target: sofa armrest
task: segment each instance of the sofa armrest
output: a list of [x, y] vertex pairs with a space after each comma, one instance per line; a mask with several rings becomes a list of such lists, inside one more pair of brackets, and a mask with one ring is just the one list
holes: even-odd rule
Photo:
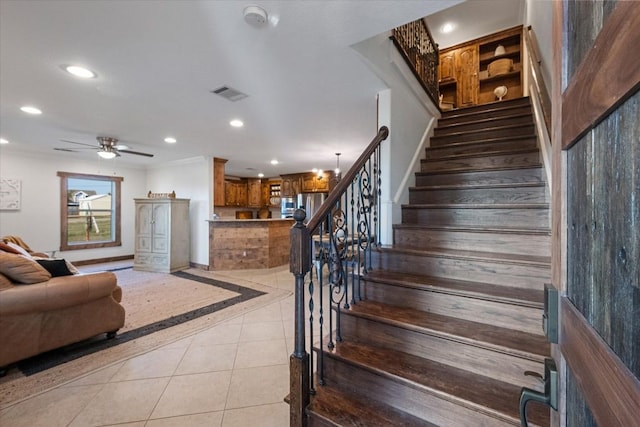
[[28, 285], [17, 285], [0, 293], [0, 316], [33, 313], [54, 310], [81, 304], [111, 295], [118, 288], [115, 274], [111, 272], [99, 272], [93, 273], [56, 277], [45, 282]]

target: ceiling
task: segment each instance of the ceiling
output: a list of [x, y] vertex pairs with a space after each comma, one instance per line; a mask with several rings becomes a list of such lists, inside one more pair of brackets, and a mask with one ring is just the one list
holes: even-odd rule
[[[93, 149], [62, 153], [53, 148], [75, 149], [80, 147], [60, 140], [97, 145], [96, 136], [115, 136], [131, 150], [156, 154], [151, 158], [127, 154], [110, 161], [133, 167], [151, 167], [165, 162], [203, 156], [228, 158], [227, 173], [239, 176], [256, 176], [260, 171], [268, 177], [318, 168], [334, 168], [336, 151], [341, 153], [341, 165], [351, 164], [375, 134], [375, 95], [386, 87], [350, 46], [394, 27], [455, 5], [461, 0], [434, 0], [263, 1], [258, 3], [270, 14], [268, 24], [260, 28], [245, 23], [242, 10], [251, 2], [178, 0], [80, 1], [1, 1], [0, 6], [0, 136], [10, 143], [0, 145], [0, 156], [14, 151], [40, 151], [48, 155], [82, 159], [98, 158]], [[63, 71], [61, 65], [81, 64], [98, 73], [95, 79], [80, 80]], [[234, 103], [210, 92], [225, 84], [250, 96]], [[35, 105], [44, 112], [37, 117], [19, 111], [23, 105]], [[521, 1], [501, 0], [500, 14]], [[231, 128], [229, 121], [238, 118], [246, 124], [241, 128]], [[484, 8], [487, 20], [491, 21], [496, 9]], [[162, 140], [170, 135], [178, 141], [169, 145]], [[496, 3], [492, 0], [472, 0], [467, 3]], [[458, 18], [465, 16], [464, 11], [450, 9]], [[473, 23], [481, 20], [477, 14], [471, 15]], [[276, 167], [270, 164], [271, 158], [280, 161]]]

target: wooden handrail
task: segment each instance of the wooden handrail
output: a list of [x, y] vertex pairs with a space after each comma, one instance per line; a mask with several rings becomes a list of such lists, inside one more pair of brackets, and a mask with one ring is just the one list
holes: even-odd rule
[[537, 96], [540, 101], [544, 118], [545, 125], [547, 129], [548, 135], [551, 135], [551, 101], [549, 91], [544, 81], [542, 73], [542, 69], [540, 65], [542, 61], [538, 48], [534, 33], [530, 25], [524, 32], [525, 42], [528, 48], [529, 55], [533, 70], [533, 79], [536, 89]]
[[375, 137], [349, 170], [344, 174], [336, 186], [329, 194], [319, 209], [309, 221], [307, 227], [312, 235], [319, 225], [327, 216], [332, 208], [347, 189], [365, 163], [372, 155], [382, 141], [388, 138], [389, 130], [386, 126], [382, 126]]

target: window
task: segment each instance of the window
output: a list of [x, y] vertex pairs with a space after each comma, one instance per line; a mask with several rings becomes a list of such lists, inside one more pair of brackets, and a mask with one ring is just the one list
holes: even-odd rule
[[60, 250], [70, 250], [121, 246], [120, 213], [120, 188], [123, 177], [118, 177], [82, 174], [63, 172], [57, 172], [61, 180], [61, 195], [60, 199], [61, 215], [61, 239]]

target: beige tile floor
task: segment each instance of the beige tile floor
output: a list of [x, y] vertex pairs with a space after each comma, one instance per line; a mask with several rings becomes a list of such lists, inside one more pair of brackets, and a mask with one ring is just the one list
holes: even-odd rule
[[[86, 376], [20, 402], [0, 411], [0, 427], [72, 426], [76, 427], [95, 426], [164, 427], [215, 426], [226, 427], [244, 426], [278, 427], [288, 425], [288, 405], [282, 401], [289, 389], [288, 360], [293, 350], [293, 295], [281, 300], [160, 348], [97, 370]], [[229, 272], [232, 276], [293, 291], [293, 277], [286, 266], [276, 269]]]

